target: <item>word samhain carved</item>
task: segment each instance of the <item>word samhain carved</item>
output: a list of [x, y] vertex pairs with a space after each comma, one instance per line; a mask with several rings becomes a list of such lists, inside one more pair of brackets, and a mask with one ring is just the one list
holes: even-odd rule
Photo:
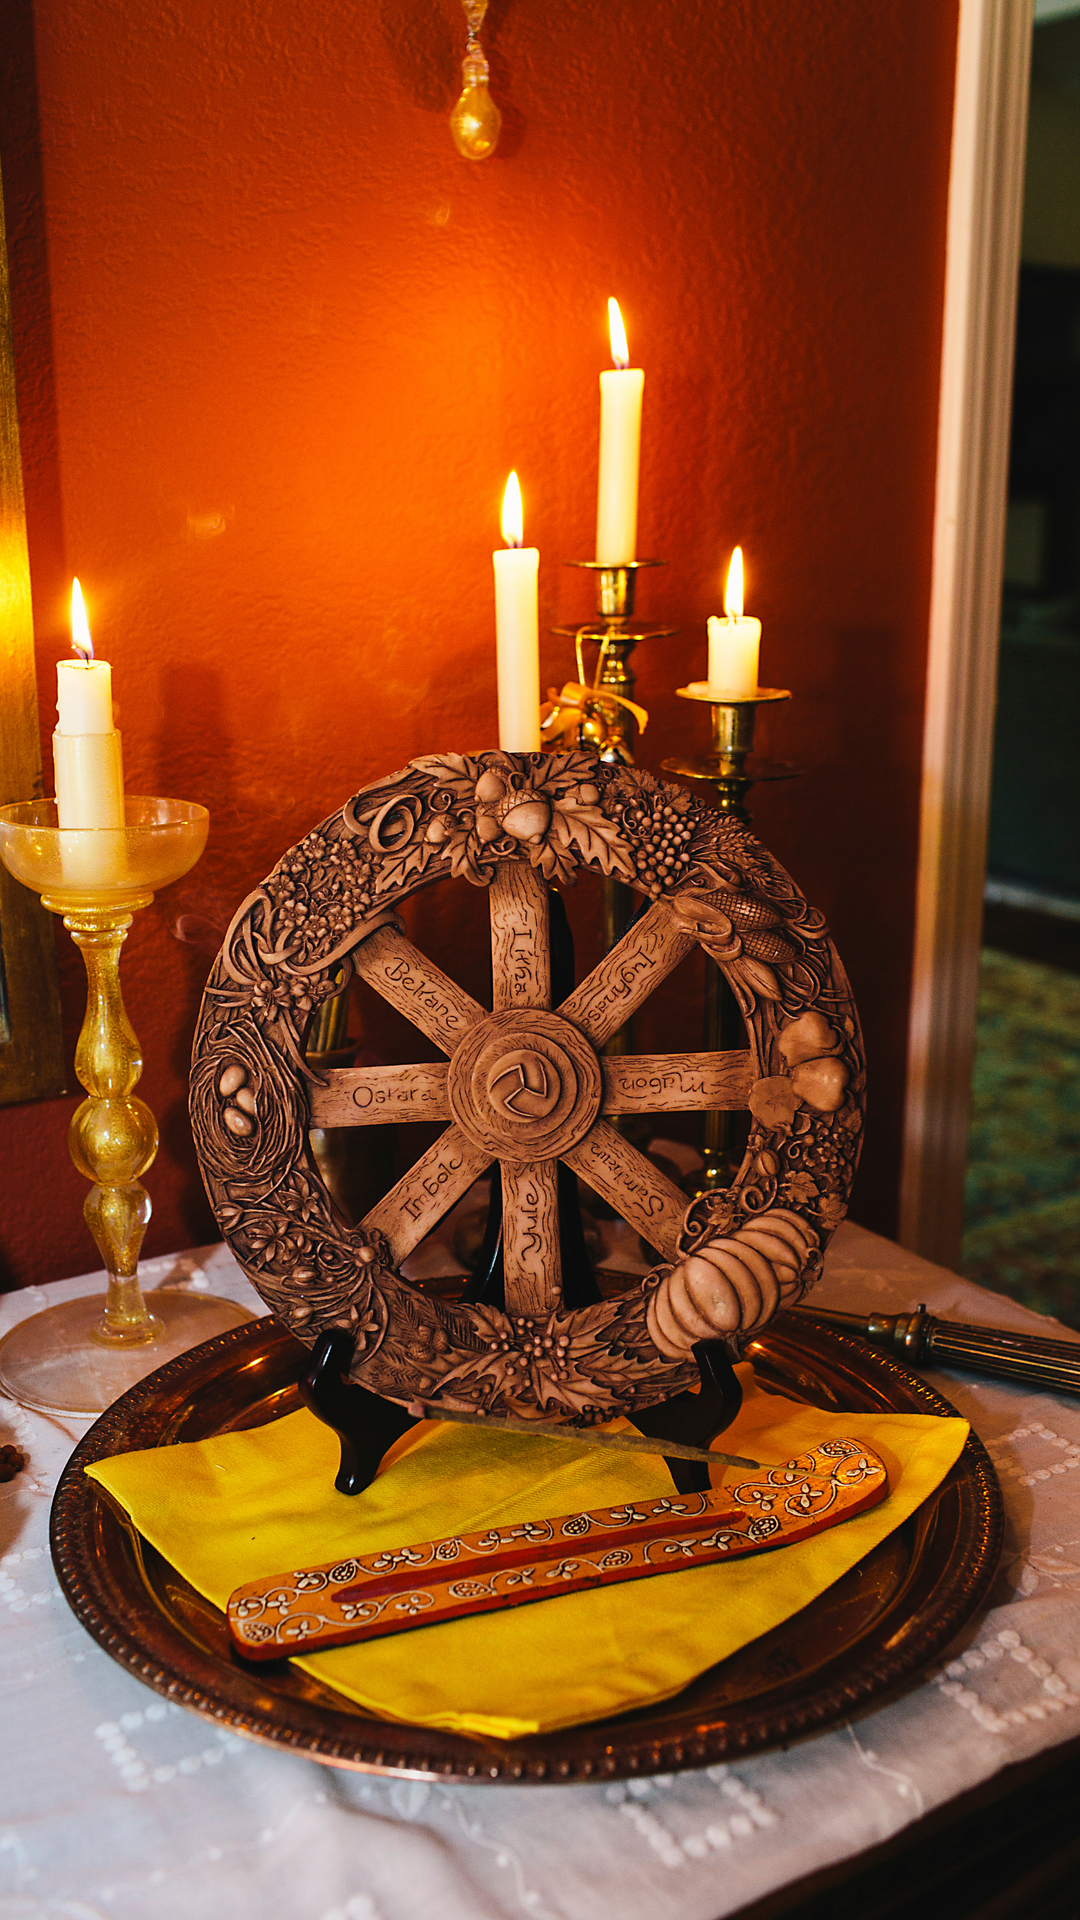
[[[745, 827], [642, 771], [599, 764], [589, 753], [427, 756], [361, 793], [294, 847], [236, 913], [206, 989], [194, 1047], [190, 1108], [201, 1168], [223, 1234], [266, 1302], [305, 1342], [334, 1327], [356, 1336], [352, 1378], [389, 1397], [590, 1424], [662, 1400], [697, 1379], [690, 1348], [701, 1338], [738, 1339], [798, 1297], [820, 1269], [825, 1242], [843, 1216], [861, 1141], [864, 1071], [856, 1009], [824, 922]], [[748, 1031], [746, 1052], [604, 1056], [602, 1046], [697, 943], [720, 964], [739, 1002]], [[425, 1297], [400, 1276], [400, 1263], [493, 1161], [502, 1171], [506, 1311]], [[575, 1311], [561, 1305], [556, 1173], [559, 1159], [611, 1203], [664, 1258], [634, 1292]], [[307, 1151], [310, 1125], [372, 1124], [396, 1118], [446, 1121], [438, 1140], [352, 1231], [338, 1218]], [[754, 1124], [736, 1183], [686, 1206], [685, 1197], [609, 1123], [608, 1115], [750, 1107]], [[447, 1062], [314, 1073], [303, 1058], [304, 1034], [315, 1008], [341, 985], [342, 975], [359, 974], [447, 1055]], [[489, 890], [494, 1006], [490, 1013], [404, 938], [392, 910], [413, 890], [453, 874]], [[547, 882], [572, 883], [581, 869], [617, 876], [651, 903], [616, 946], [557, 1008], [551, 1008]]]

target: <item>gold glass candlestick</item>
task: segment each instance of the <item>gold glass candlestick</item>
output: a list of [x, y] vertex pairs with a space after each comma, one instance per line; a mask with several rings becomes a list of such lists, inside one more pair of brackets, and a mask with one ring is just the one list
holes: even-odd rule
[[194, 803], [127, 796], [123, 829], [60, 829], [54, 801], [30, 801], [0, 808], [0, 857], [14, 877], [41, 895], [44, 906], [61, 917], [83, 955], [88, 981], [87, 1009], [75, 1056], [76, 1073], [87, 1094], [69, 1125], [69, 1149], [76, 1168], [92, 1183], [83, 1211], [109, 1276], [106, 1298], [78, 1298], [21, 1321], [0, 1343], [0, 1385], [22, 1405], [80, 1416], [99, 1412], [138, 1379], [178, 1353], [251, 1316], [235, 1303], [183, 1289], [155, 1289], [151, 1313], [140, 1289], [137, 1262], [152, 1206], [141, 1180], [156, 1156], [159, 1130], [148, 1106], [133, 1094], [143, 1067], [140, 1047], [124, 1008], [119, 981], [119, 956], [135, 911], [150, 904], [156, 889], [182, 877], [200, 858], [209, 828], [207, 811]]
[[[764, 760], [752, 755], [758, 706], [791, 699], [788, 690], [756, 688], [753, 694], [735, 694], [698, 682], [677, 690], [680, 697], [708, 704], [712, 710], [713, 751], [708, 757], [673, 757], [663, 760], [663, 770], [688, 781], [708, 783], [715, 789], [719, 810], [743, 821], [750, 819], [744, 803], [749, 790], [755, 783], [796, 777], [800, 769], [787, 763]], [[741, 1162], [744, 1143], [739, 1130], [746, 1125], [743, 1115], [714, 1111], [705, 1115], [703, 1147], [704, 1164], [697, 1185], [698, 1194], [729, 1186]], [[746, 1044], [742, 1017], [734, 997], [717, 964], [706, 957], [705, 968], [704, 1045], [708, 1051], [727, 1051]]]

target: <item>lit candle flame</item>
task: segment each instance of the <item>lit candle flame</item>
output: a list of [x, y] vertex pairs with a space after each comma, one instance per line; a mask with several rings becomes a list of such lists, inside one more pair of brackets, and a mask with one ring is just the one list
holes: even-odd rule
[[521, 548], [523, 544], [523, 511], [520, 487], [516, 471], [512, 471], [507, 482], [502, 503], [501, 524], [502, 538], [507, 546], [513, 548]]
[[73, 650], [84, 664], [89, 664], [94, 658], [94, 650], [86, 614], [82, 592], [78, 578], [74, 578], [72, 588], [71, 611], [72, 643]]
[[629, 365], [629, 353], [625, 329], [617, 299], [608, 298], [609, 327], [612, 359], [616, 369], [625, 370]]
[[725, 590], [725, 613], [732, 618], [742, 618], [744, 607], [743, 558], [741, 546], [737, 546], [734, 550], [729, 568]]

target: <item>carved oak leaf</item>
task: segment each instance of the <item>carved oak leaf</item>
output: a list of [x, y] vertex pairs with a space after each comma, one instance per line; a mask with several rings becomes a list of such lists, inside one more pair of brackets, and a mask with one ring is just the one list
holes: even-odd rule
[[456, 774], [463, 782], [474, 783], [479, 762], [475, 759], [455, 754], [419, 756], [411, 762], [405, 773], [416, 771], [430, 776], [436, 783], [444, 784], [449, 776]]
[[636, 876], [628, 845], [616, 832], [599, 807], [591, 806], [555, 806], [549, 832], [551, 837], [564, 847], [577, 849], [580, 859], [606, 875], [613, 875], [631, 883]]
[[486, 850], [487, 860], [481, 858], [478, 847], [474, 847], [472, 833], [463, 833], [454, 837], [444, 844], [452, 876], [465, 879], [474, 886], [486, 886], [490, 881], [494, 870], [490, 862], [490, 849]]
[[381, 893], [403, 888], [410, 877], [422, 874], [437, 851], [434, 845], [423, 839], [411, 842], [397, 858], [392, 858], [380, 873], [376, 883], [376, 892]]

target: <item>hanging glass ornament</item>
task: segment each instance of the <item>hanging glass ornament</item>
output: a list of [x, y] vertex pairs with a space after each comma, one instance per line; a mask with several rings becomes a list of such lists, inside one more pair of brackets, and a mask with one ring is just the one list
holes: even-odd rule
[[462, 68], [464, 87], [450, 117], [452, 136], [459, 152], [466, 158], [480, 160], [489, 156], [497, 145], [502, 122], [502, 117], [488, 90], [489, 65], [479, 41], [479, 32], [487, 10], [488, 0], [462, 0], [468, 27], [468, 42]]

